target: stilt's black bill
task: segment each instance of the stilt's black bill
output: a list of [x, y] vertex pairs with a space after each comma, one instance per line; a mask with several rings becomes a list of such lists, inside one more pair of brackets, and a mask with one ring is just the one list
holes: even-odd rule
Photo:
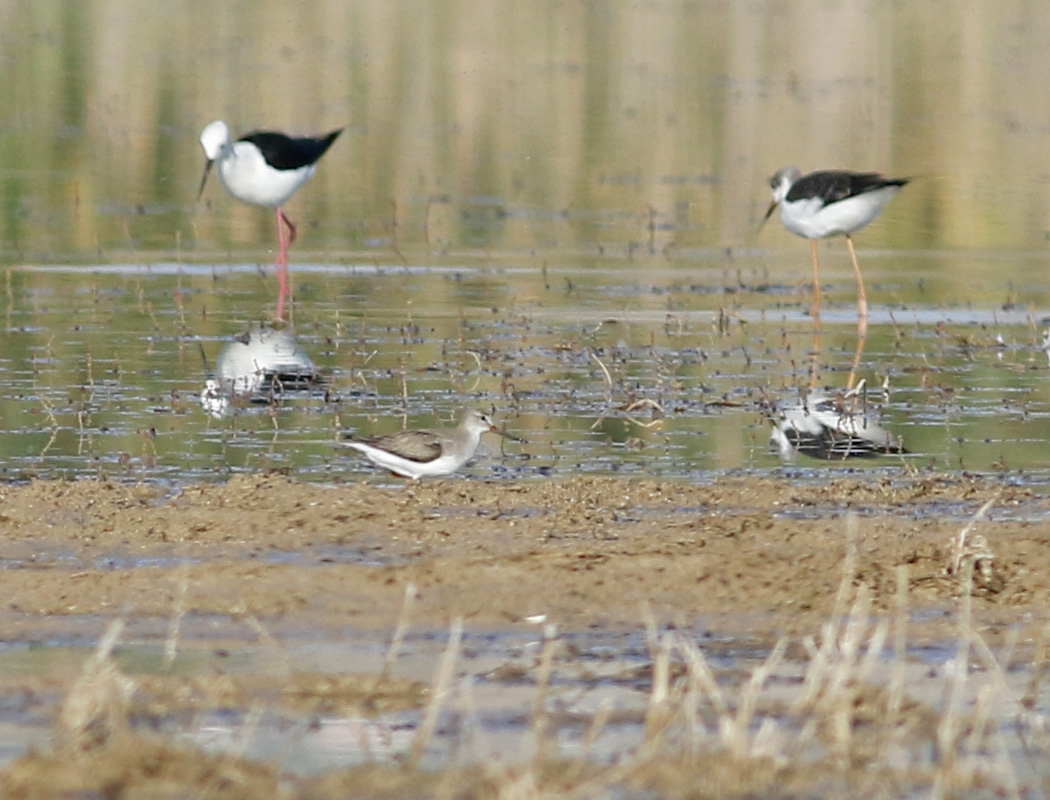
[[198, 201], [203, 193], [208, 175], [212, 166], [214, 162], [213, 160], [207, 160], [202, 177], [198, 194]]
[[759, 226], [759, 230], [764, 225], [778, 205], [777, 201], [773, 201], [770, 205], [761, 222]]

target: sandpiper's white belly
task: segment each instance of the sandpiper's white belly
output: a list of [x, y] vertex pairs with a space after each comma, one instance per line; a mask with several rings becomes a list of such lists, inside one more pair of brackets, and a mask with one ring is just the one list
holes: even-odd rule
[[255, 146], [246, 142], [234, 142], [217, 164], [220, 180], [233, 196], [244, 202], [267, 207], [280, 208], [315, 172], [315, 164], [292, 170], [277, 170], [269, 165]]
[[466, 463], [473, 455], [473, 449], [469, 454], [445, 453], [432, 461], [420, 462], [405, 458], [378, 447], [372, 446], [366, 443], [350, 441], [349, 446], [366, 455], [372, 463], [395, 474], [415, 480], [421, 477], [434, 477], [452, 474]]
[[857, 195], [826, 205], [818, 198], [806, 198], [779, 204], [781, 219], [786, 229], [804, 238], [819, 239], [837, 235], [852, 234], [864, 228], [877, 217], [886, 203], [896, 194], [900, 187], [892, 186]]

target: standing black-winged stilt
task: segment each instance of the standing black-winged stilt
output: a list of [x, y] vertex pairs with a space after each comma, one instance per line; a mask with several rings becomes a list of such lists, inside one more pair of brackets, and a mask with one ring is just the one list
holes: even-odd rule
[[422, 477], [449, 475], [467, 463], [474, 456], [483, 433], [492, 432], [508, 438], [515, 438], [497, 428], [488, 416], [476, 410], [466, 410], [456, 428], [447, 430], [411, 430], [378, 437], [348, 437], [347, 445], [364, 454], [372, 463], [397, 475], [415, 480]]
[[796, 166], [780, 169], [770, 180], [773, 197], [763, 223], [769, 218], [779, 204], [782, 223], [787, 230], [811, 240], [814, 275], [814, 290], [813, 315], [818, 316], [821, 300], [819, 279], [818, 240], [838, 235], [845, 236], [858, 286], [858, 310], [862, 319], [867, 317], [866, 294], [851, 236], [878, 217], [884, 205], [910, 180], [888, 178], [878, 173], [863, 173], [835, 170], [818, 171], [803, 175]]
[[[277, 260], [279, 287], [277, 319], [283, 321], [285, 304], [289, 294], [287, 250], [296, 239], [296, 228], [281, 208], [288, 200], [315, 172], [316, 164], [343, 130], [338, 129], [318, 138], [293, 138], [281, 133], [266, 131], [254, 131], [235, 141], [231, 140], [229, 128], [224, 121], [214, 121], [205, 127], [199, 139], [208, 159], [203, 174], [198, 197], [202, 195], [210, 169], [217, 162], [220, 181], [233, 196], [243, 202], [276, 209], [280, 251]], [[287, 228], [287, 237], [282, 226], [282, 221]]]

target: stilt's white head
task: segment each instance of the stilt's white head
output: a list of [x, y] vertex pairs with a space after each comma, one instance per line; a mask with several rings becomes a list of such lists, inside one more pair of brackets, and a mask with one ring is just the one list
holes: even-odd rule
[[795, 165], [777, 170], [770, 180], [770, 184], [772, 191], [772, 200], [759, 228], [767, 221], [777, 207], [786, 197], [792, 186], [801, 176], [800, 170]]
[[228, 125], [224, 121], [216, 120], [207, 125], [203, 130], [200, 136], [200, 142], [209, 160], [215, 160], [219, 155], [223, 146], [230, 142], [230, 133]]
[[198, 200], [203, 193], [207, 178], [213, 163], [220, 155], [224, 147], [230, 143], [230, 133], [228, 125], [224, 121], [216, 120], [207, 125], [203, 130], [199, 140], [206, 155], [207, 159], [199, 189]]

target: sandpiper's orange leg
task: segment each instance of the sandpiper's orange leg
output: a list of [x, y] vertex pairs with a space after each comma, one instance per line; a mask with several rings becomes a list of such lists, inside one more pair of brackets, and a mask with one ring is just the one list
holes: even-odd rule
[[[286, 300], [290, 300], [290, 285], [288, 263], [288, 250], [297, 237], [296, 227], [284, 213], [282, 209], [277, 209], [277, 223], [279, 238], [279, 252], [277, 260], [277, 274], [279, 285], [279, 292], [277, 314], [278, 321], [284, 321], [284, 309]], [[282, 221], [287, 228], [287, 236], [282, 226]]]

